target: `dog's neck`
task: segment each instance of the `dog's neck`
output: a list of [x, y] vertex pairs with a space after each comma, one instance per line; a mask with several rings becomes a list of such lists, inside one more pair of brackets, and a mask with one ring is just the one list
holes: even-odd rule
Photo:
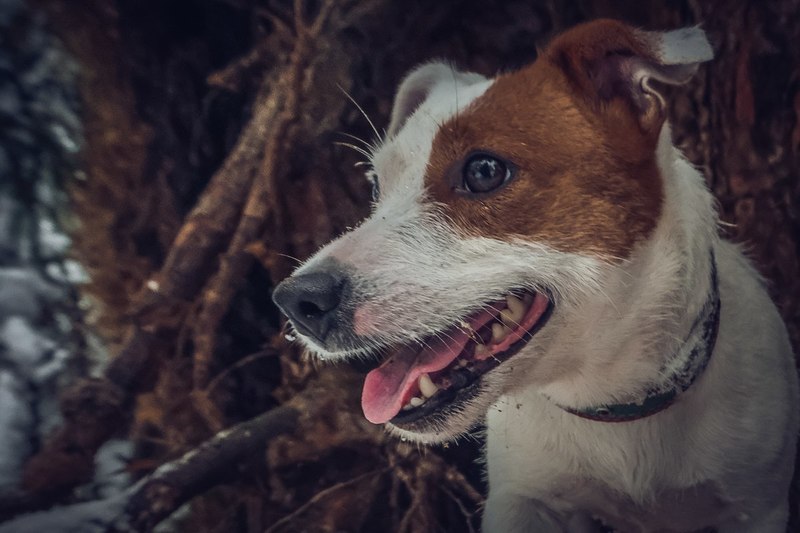
[[663, 371], [676, 363], [697, 319], [706, 307], [712, 287], [712, 255], [717, 242], [716, 228], [717, 220], [712, 198], [699, 172], [692, 167], [672, 144], [670, 128], [665, 124], [657, 150], [658, 164], [664, 181], [664, 204], [658, 225], [649, 239], [640, 245], [629, 260], [615, 268], [601, 294], [576, 310], [570, 322], [564, 324], [550, 344], [548, 359], [567, 358], [579, 354], [578, 369], [572, 374], [543, 385], [540, 390], [561, 406], [579, 408], [641, 400], [652, 390], [672, 378]]
[[654, 382], [643, 397], [635, 397], [628, 403], [602, 404], [585, 408], [561, 407], [574, 415], [591, 420], [603, 422], [625, 422], [640, 419], [657, 413], [667, 408], [698, 379], [707, 366], [715, 347], [718, 333], [721, 303], [719, 295], [718, 274], [713, 250], [711, 258], [710, 288], [704, 305], [682, 345], [674, 356], [668, 358], [660, 373], [663, 378]]

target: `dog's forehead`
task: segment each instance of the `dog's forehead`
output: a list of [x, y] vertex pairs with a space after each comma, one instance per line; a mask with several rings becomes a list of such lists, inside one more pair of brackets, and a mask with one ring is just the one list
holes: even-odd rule
[[379, 178], [383, 198], [390, 198], [396, 194], [409, 195], [421, 195], [424, 191], [424, 180], [434, 140], [442, 125], [453, 119], [483, 94], [492, 84], [494, 80], [485, 80], [472, 84], [466, 84], [455, 77], [435, 86], [424, 101], [407, 120], [402, 129], [394, 136], [382, 144], [373, 157], [372, 164]]

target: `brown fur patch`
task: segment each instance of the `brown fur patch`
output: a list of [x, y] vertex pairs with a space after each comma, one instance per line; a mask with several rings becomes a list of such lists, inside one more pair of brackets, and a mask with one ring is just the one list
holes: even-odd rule
[[[655, 132], [643, 130], [635, 108], [623, 97], [600, 98], [587, 84], [585, 73], [574, 70], [586, 63], [589, 51], [599, 56], [606, 52], [589, 47], [599, 32], [603, 46], [614, 47], [610, 34], [619, 30], [620, 24], [602, 21], [572, 30], [555, 41], [536, 63], [518, 72], [500, 76], [490, 88], [464, 111], [444, 124], [434, 139], [426, 180], [431, 195], [466, 233], [508, 240], [512, 236], [543, 243], [564, 251], [602, 254], [619, 258], [627, 257], [636, 243], [651, 234], [659, 217], [663, 195], [662, 184], [655, 160], [655, 148], [661, 122]], [[495, 193], [482, 198], [471, 197], [455, 190], [461, 183], [461, 173], [465, 160], [475, 151], [486, 151], [500, 156], [516, 165], [515, 179]], [[635, 43], [635, 36], [627, 36], [622, 41]]]

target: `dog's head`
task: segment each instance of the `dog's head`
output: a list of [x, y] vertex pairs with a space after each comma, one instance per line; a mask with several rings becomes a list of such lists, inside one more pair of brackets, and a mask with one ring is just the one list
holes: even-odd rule
[[307, 346], [325, 361], [381, 354], [384, 362], [367, 375], [361, 399], [366, 418], [419, 441], [445, 440], [469, 429], [498, 397], [522, 382], [556, 374], [566, 365], [550, 356], [555, 331], [570, 326], [583, 301], [602, 292], [603, 278], [653, 233], [662, 209], [663, 185], [656, 159], [656, 148], [665, 118], [664, 101], [652, 82], [683, 84], [712, 53], [703, 32], [695, 27], [667, 33], [642, 32], [615, 21], [603, 20], [579, 26], [556, 38], [532, 66], [493, 79], [457, 71], [443, 63], [429, 63], [413, 71], [400, 85], [386, 138], [373, 154], [371, 175], [376, 193], [372, 215], [357, 228], [331, 242], [276, 288], [274, 298]]

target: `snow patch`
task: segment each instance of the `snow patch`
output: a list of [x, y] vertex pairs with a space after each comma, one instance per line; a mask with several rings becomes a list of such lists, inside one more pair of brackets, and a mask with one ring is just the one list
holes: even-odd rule
[[7, 351], [7, 355], [19, 369], [28, 374], [38, 365], [42, 363], [47, 355], [55, 349], [56, 345], [52, 340], [46, 337], [40, 332], [34, 329], [27, 320], [18, 316], [13, 316], [4, 321], [0, 327], [0, 344]]
[[14, 488], [18, 482], [24, 463], [31, 449], [30, 435], [35, 432], [35, 420], [30, 405], [30, 392], [24, 383], [12, 372], [8, 370], [0, 370], [0, 490]]
[[119, 519], [123, 514], [128, 497], [125, 492], [112, 498], [66, 506], [55, 507], [49, 510], [25, 515], [0, 525], [0, 533], [42, 533], [47, 532], [70, 533], [100, 533], [108, 531], [110, 525], [118, 523]]

